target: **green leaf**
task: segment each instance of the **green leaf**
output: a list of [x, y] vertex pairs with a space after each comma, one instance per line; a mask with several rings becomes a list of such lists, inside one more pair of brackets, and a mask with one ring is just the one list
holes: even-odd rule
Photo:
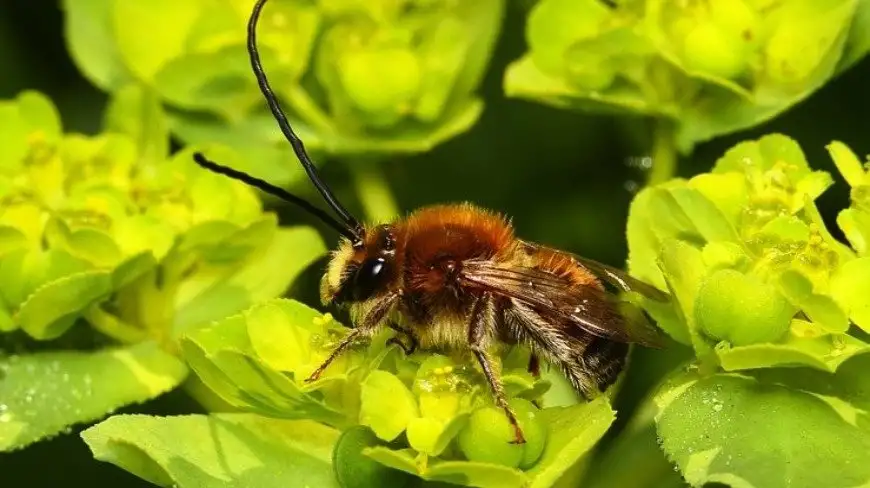
[[606, 91], [592, 90], [578, 95], [576, 88], [564, 79], [550, 75], [541, 70], [527, 54], [507, 67], [504, 80], [504, 91], [507, 96], [538, 101], [558, 108], [611, 113], [614, 109], [652, 116], [676, 115], [674, 107], [647, 98], [642, 90], [633, 86], [617, 85]]
[[124, 85], [132, 81], [132, 75], [124, 64], [115, 41], [111, 22], [114, 0], [63, 0], [64, 22], [66, 44], [73, 60], [88, 80], [104, 90], [110, 90]]
[[814, 322], [824, 328], [828, 333], [844, 333], [848, 330], [849, 324], [848, 316], [831, 297], [813, 292], [813, 283], [802, 274], [793, 270], [789, 270], [780, 275], [780, 287], [787, 299], [794, 305], [799, 308]]
[[738, 242], [738, 236], [733, 226], [716, 206], [699, 191], [688, 187], [681, 186], [669, 188], [670, 194], [685, 214], [701, 237], [708, 241], [723, 241]]
[[[124, 63], [137, 78], [149, 83], [165, 64], [183, 53], [189, 32], [195, 21], [203, 12], [202, 2], [194, 1], [179, 3], [168, 0], [156, 0], [143, 5], [135, 0], [114, 0], [111, 15], [111, 27], [119, 54]], [[153, 28], [156, 24], [164, 26], [157, 35]]]
[[853, 487], [867, 484], [870, 479], [870, 467], [863, 460], [870, 447], [870, 432], [866, 410], [867, 376], [859, 368], [866, 368], [869, 355], [863, 354], [846, 361], [836, 375], [822, 373], [825, 394], [790, 386], [788, 378], [814, 377], [783, 370], [769, 370], [774, 376], [769, 380], [731, 374], [720, 374], [702, 377], [693, 372], [677, 375], [660, 388], [656, 396], [658, 411], [656, 422], [662, 448], [693, 487], [713, 482], [742, 487]]
[[254, 304], [283, 294], [302, 272], [326, 252], [325, 244], [319, 234], [309, 227], [280, 228], [265, 248], [260, 252], [252, 254], [244, 263], [235, 264], [229, 269], [206, 269], [193, 275], [181, 285], [176, 301], [177, 312], [175, 320], [176, 328], [183, 331], [186, 327], [220, 319], [246, 309]]
[[359, 421], [361, 425], [368, 426], [380, 438], [386, 441], [392, 441], [404, 431], [412, 419], [419, 417], [419, 412], [416, 399], [409, 389], [394, 375], [388, 372], [380, 370], [375, 370], [368, 374], [363, 382], [361, 392], [361, 405]]
[[733, 228], [738, 228], [741, 215], [746, 207], [748, 196], [748, 190], [745, 175], [735, 172], [726, 173], [703, 173], [695, 176], [688, 181], [688, 186], [698, 191], [718, 208], [722, 214], [731, 224]]
[[830, 287], [831, 296], [845, 309], [853, 322], [864, 330], [870, 332], [870, 257], [864, 257], [847, 262], [835, 271], [831, 278]]
[[306, 342], [288, 345], [290, 351], [312, 352], [312, 364], [325, 359], [334, 343], [347, 330], [330, 324], [331, 320], [324, 317], [306, 322], [298, 313], [300, 305], [294, 301], [277, 299], [264, 302], [240, 315], [235, 315], [210, 326], [194, 328], [181, 337], [181, 346], [185, 359], [206, 385], [231, 405], [270, 417], [295, 419], [308, 418], [335, 425], [346, 425], [352, 408], [345, 405], [344, 386], [351, 387], [347, 381], [347, 373], [360, 364], [360, 354], [353, 350], [346, 352], [327, 369], [319, 381], [306, 384], [303, 379], [273, 368], [258, 354], [251, 340], [251, 331], [256, 329], [259, 337], [271, 330], [279, 331], [286, 327], [309, 328], [317, 330]]
[[856, 8], [849, 30], [849, 35], [846, 41], [841, 59], [837, 68], [838, 73], [844, 71], [852, 66], [865, 57], [870, 50], [870, 4], [864, 1], [859, 1]]
[[54, 142], [59, 139], [62, 133], [62, 124], [59, 112], [52, 101], [45, 95], [39, 92], [31, 90], [25, 90], [18, 95], [17, 100], [20, 115], [25, 126], [31, 133], [35, 131], [41, 132], [41, 136], [48, 142]]
[[677, 329], [672, 335], [670, 331], [664, 330], [676, 338], [688, 337], [695, 351], [700, 354], [708, 352], [709, 347], [698, 331], [696, 323], [695, 304], [697, 295], [706, 272], [701, 251], [682, 241], [672, 239], [665, 242], [661, 252], [659, 265], [667, 281], [668, 286], [676, 300], [683, 321], [677, 322], [669, 322], [659, 325], [679, 325], [686, 330]]
[[[265, 112], [252, 114], [240, 120], [226, 121], [217, 117], [198, 113], [174, 110], [168, 113], [170, 127], [173, 134], [186, 144], [202, 147], [209, 158], [219, 160], [206, 151], [217, 141], [232, 149], [241, 156], [237, 161], [221, 161], [221, 163], [256, 176], [279, 186], [284, 187], [303, 180], [306, 176], [303, 168], [297, 164], [288, 164], [293, 151], [288, 147], [270, 114]], [[306, 141], [306, 148], [315, 153], [321, 149], [310, 127], [291, 119], [293, 126], [300, 138]]]
[[870, 251], [870, 213], [853, 208], [842, 210], [837, 218], [837, 222], [848, 240], [857, 253], [862, 256], [867, 256]]
[[247, 54], [244, 46], [234, 44], [212, 52], [202, 53], [187, 53], [166, 63], [155, 75], [155, 85], [160, 94], [173, 105], [187, 109], [205, 109], [225, 114], [230, 118], [243, 114], [256, 103], [259, 94], [250, 76], [250, 66], [245, 62]]
[[590, 452], [607, 431], [615, 419], [615, 413], [606, 399], [602, 397], [587, 403], [583, 403], [567, 407], [553, 407], [543, 409], [540, 414], [542, 421], [547, 427], [547, 444], [540, 459], [534, 467], [526, 473], [533, 478], [529, 488], [544, 488], [554, 485], [559, 479], [564, 474], [585, 455]]
[[269, 419], [249, 414], [212, 414], [169, 417], [153, 417], [142, 415], [118, 415], [86, 430], [81, 435], [97, 459], [114, 464], [156, 485], [181, 488], [234, 487], [281, 487], [300, 486], [338, 488], [331, 464], [331, 453], [339, 433], [331, 428], [309, 421], [293, 421]]
[[36, 147], [45, 143], [52, 144], [60, 138], [61, 132], [61, 123], [59, 115], [50, 99], [38, 92], [28, 90], [20, 93], [16, 99], [11, 101], [0, 101], [0, 170], [18, 171], [25, 156]]
[[139, 164], [152, 164], [163, 161], [169, 155], [169, 142], [168, 123], [158, 98], [154, 93], [140, 86], [132, 85], [114, 93], [104, 116], [104, 130], [125, 134], [131, 137], [135, 142], [139, 156]]
[[724, 155], [717, 160], [713, 169], [713, 173], [723, 173], [734, 172], [743, 173], [748, 167], [763, 171], [772, 169], [774, 165], [780, 162], [785, 162], [795, 167], [788, 172], [792, 180], [796, 180], [809, 173], [810, 169], [805, 156], [798, 143], [787, 136], [777, 133], [772, 133], [755, 140], [744, 141], [727, 150]]
[[657, 196], [653, 188], [646, 187], [635, 196], [630, 205], [626, 228], [626, 234], [629, 250], [627, 267], [631, 275], [648, 282], [660, 289], [665, 289], [667, 285], [657, 262], [661, 244], [660, 238], [656, 231], [658, 217], [652, 204], [652, 200]]
[[[854, 188], [865, 184], [866, 174], [860, 160], [850, 148], [840, 141], [834, 141], [826, 146], [828, 152], [840, 173], [849, 185]], [[870, 12], [870, 9], [864, 9]]]
[[125, 348], [108, 349], [90, 353], [78, 352], [49, 352], [18, 356], [8, 356], [0, 360], [0, 451], [10, 451], [64, 431], [74, 424], [93, 421], [125, 405], [146, 401], [174, 388], [185, 378], [187, 371], [183, 363], [150, 341]]
[[63, 251], [57, 249], [39, 250], [19, 249], [3, 256], [0, 260], [0, 294], [9, 305], [19, 306], [40, 287], [55, 280], [78, 273], [85, 272], [89, 267], [86, 262], [78, 259]]
[[82, 311], [101, 299], [107, 298], [112, 290], [112, 280], [111, 273], [103, 271], [88, 271], [67, 276], [50, 282], [36, 290], [21, 306], [18, 316], [21, 328], [34, 338], [44, 340], [56, 338], [72, 326]]
[[822, 335], [815, 337], [800, 337], [790, 334], [785, 341], [778, 343], [764, 343], [732, 347], [721, 342], [715, 349], [721, 367], [727, 371], [736, 371], [760, 368], [808, 366], [825, 371], [834, 372], [846, 360], [853, 356], [868, 351], [869, 345], [860, 340], [845, 334], [829, 335]]

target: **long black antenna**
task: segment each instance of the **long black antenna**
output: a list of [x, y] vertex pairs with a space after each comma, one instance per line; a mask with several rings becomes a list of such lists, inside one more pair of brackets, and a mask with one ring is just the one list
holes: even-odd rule
[[294, 132], [271, 87], [262, 66], [256, 42], [256, 27], [263, 7], [267, 0], [257, 0], [250, 17], [248, 27], [247, 47], [252, 67], [261, 91], [267, 102], [272, 113], [285, 137], [291, 145], [311, 181], [321, 194], [329, 206], [343, 220], [350, 232], [356, 236], [356, 240], [360, 239], [363, 233], [363, 229], [359, 222], [344, 208], [321, 178], [307, 153], [301, 140]]
[[352, 241], [357, 241], [360, 237], [346, 226], [338, 221], [324, 210], [317, 207], [305, 200], [265, 181], [247, 174], [219, 164], [209, 160], [202, 153], [195, 153], [193, 157], [194, 161], [204, 168], [216, 173], [238, 180], [272, 195], [299, 206], [320, 219], [325, 223]]

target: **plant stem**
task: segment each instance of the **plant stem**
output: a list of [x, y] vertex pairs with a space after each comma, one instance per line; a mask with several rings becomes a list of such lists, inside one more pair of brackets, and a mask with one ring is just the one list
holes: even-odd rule
[[677, 158], [678, 156], [675, 141], [675, 131], [673, 122], [664, 118], [659, 118], [654, 123], [653, 132], [652, 161], [652, 165], [648, 173], [647, 186], [651, 186], [662, 183], [672, 178], [676, 172]]
[[373, 222], [388, 222], [394, 219], [398, 214], [398, 208], [393, 195], [386, 181], [381, 167], [377, 162], [369, 161], [357, 161], [350, 166], [354, 181], [354, 185], [357, 191], [368, 221]]
[[83, 317], [90, 323], [93, 328], [121, 343], [126, 344], [132, 344], [140, 342], [146, 338], [146, 332], [122, 320], [116, 316], [105, 311], [98, 305], [93, 305], [86, 310]]

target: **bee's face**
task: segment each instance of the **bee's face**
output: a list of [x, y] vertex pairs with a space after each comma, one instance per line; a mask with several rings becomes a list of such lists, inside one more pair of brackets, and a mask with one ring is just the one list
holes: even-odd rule
[[332, 303], [338, 304], [360, 302], [394, 287], [398, 274], [395, 261], [396, 249], [396, 240], [392, 226], [383, 225], [367, 230], [361, 246], [355, 247], [346, 239], [342, 240], [339, 246], [332, 254], [321, 283], [321, 299], [325, 305]]

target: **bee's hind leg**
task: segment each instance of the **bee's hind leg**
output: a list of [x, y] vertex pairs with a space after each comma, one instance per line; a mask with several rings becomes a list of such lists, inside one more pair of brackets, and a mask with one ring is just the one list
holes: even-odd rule
[[[402, 327], [392, 321], [388, 321], [386, 325], [398, 333], [396, 335], [387, 340], [387, 345], [394, 344], [401, 348], [406, 356], [413, 354], [419, 346], [419, 343], [415, 335], [408, 329]], [[407, 343], [402, 340], [403, 338], [407, 340]]]
[[540, 378], [540, 361], [538, 357], [534, 352], [530, 356], [527, 370], [531, 374], [536, 378]]
[[521, 444], [526, 442], [521, 428], [513, 411], [508, 404], [503, 387], [496, 371], [493, 367], [491, 359], [485, 349], [484, 341], [487, 330], [492, 330], [494, 317], [494, 303], [490, 294], [486, 293], [477, 300], [472, 308], [469, 327], [469, 342], [472, 351], [478, 361], [491, 388], [496, 404], [503, 409], [514, 430], [514, 440], [510, 443]]

